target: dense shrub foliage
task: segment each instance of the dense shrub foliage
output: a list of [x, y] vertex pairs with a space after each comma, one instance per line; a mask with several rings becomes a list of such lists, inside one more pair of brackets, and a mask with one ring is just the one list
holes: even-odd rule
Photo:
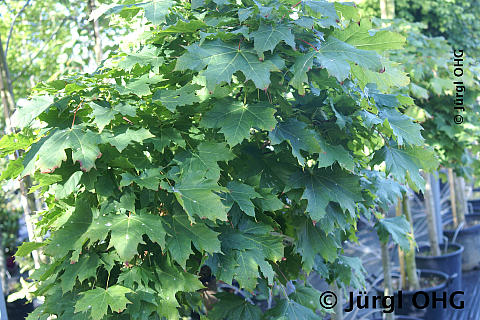
[[[395, 0], [395, 14], [396, 18], [404, 19], [410, 22], [419, 22], [427, 26], [423, 32], [427, 36], [437, 37], [441, 36], [447, 39], [450, 45], [456, 48], [465, 50], [469, 56], [478, 58], [480, 54], [479, 48], [480, 42], [480, 23], [478, 19], [480, 12], [480, 2], [477, 0], [468, 1], [458, 0], [445, 1], [425, 0]], [[373, 15], [379, 15], [380, 10], [379, 5], [379, 1], [373, 0], [366, 0], [361, 3], [360, 7], [367, 13]]]
[[[437, 165], [431, 149], [425, 148], [420, 125], [403, 113], [414, 101], [405, 94], [389, 94], [393, 88], [409, 84], [409, 78], [384, 56], [385, 50], [402, 48], [405, 38], [391, 31], [375, 30], [369, 20], [361, 18], [353, 5], [320, 1], [200, 1], [185, 2], [161, 1], [101, 8], [105, 14], [117, 14], [136, 30], [130, 49], [109, 57], [93, 75], [77, 75], [37, 86], [37, 94], [16, 113], [16, 125], [24, 130], [1, 140], [0, 149], [4, 155], [22, 147], [27, 153], [9, 164], [5, 177], [33, 176], [49, 207], [39, 214], [38, 231], [46, 239], [41, 243], [24, 243], [17, 254], [24, 255], [39, 247], [50, 260], [32, 274], [37, 295], [45, 296], [45, 302], [29, 318], [42, 320], [53, 314], [59, 319], [177, 319], [195, 312], [209, 319], [318, 319], [318, 295], [303, 278], [314, 269], [330, 283], [336, 281], [341, 285], [363, 286], [360, 260], [342, 255], [342, 242], [355, 240], [357, 216], [376, 214], [378, 233], [408, 247], [404, 218], [383, 219], [375, 210], [395, 202], [407, 183], [416, 190], [424, 184], [418, 168], [434, 169]], [[263, 313], [258, 306], [228, 291], [217, 295], [213, 310], [205, 286], [213, 291], [215, 281], [238, 285], [247, 298], [255, 291], [257, 299], [270, 296], [274, 285], [282, 294], [276, 295], [270, 309]], [[292, 294], [284, 288], [289, 280], [296, 286]]]

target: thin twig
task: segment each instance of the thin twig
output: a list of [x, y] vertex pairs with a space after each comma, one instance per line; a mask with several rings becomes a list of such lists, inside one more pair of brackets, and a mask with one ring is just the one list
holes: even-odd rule
[[80, 107], [83, 105], [84, 101], [82, 100], [75, 110], [74, 113], [72, 124], [71, 128], [73, 129], [74, 124], [75, 122], [76, 114]]
[[304, 40], [301, 39], [299, 40], [305, 43], [312, 47], [312, 48], [318, 52], [319, 50], [314, 46], [308, 42]]
[[303, 0], [298, 1], [295, 5], [294, 5], [290, 8], [292, 9], [298, 6], [302, 1]]
[[27, 7], [31, 0], [27, 0], [23, 6], [18, 12], [13, 19], [11, 23], [9, 32], [7, 37], [5, 49], [5, 57], [7, 57], [8, 53], [8, 49], [10, 40], [12, 35], [13, 29], [17, 19]]
[[253, 305], [254, 305], [254, 302], [240, 289], [235, 286], [225, 283], [218, 283], [217, 286], [223, 289], [226, 288], [235, 291], [235, 293], [240, 295], [247, 301]]

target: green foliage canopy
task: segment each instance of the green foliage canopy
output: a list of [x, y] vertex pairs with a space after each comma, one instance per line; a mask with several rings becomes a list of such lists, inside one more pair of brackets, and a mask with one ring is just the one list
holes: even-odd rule
[[[208, 280], [200, 278], [202, 267], [208, 266], [216, 281], [237, 282], [242, 290], [267, 294], [270, 286], [301, 278], [315, 269], [329, 282], [337, 281], [361, 287], [363, 281], [360, 260], [342, 256], [341, 245], [344, 240], [354, 240], [358, 215], [370, 216], [377, 206], [389, 206], [402, 192], [401, 183], [420, 189], [424, 183], [418, 172], [419, 168], [436, 168], [432, 150], [424, 147], [421, 127], [401, 112], [411, 103], [410, 97], [386, 92], [398, 84], [389, 73], [404, 75], [382, 55], [385, 50], [399, 48], [406, 39], [385, 29], [370, 35], [371, 23], [360, 19], [353, 5], [320, 1], [251, 1], [235, 2], [215, 0], [186, 3], [155, 1], [133, 5], [108, 6], [106, 13], [116, 12], [126, 23], [143, 25], [144, 30], [134, 41], [132, 50], [111, 55], [94, 75], [76, 75], [59, 82], [41, 84], [36, 87], [38, 96], [18, 110], [15, 118], [37, 120], [18, 122], [24, 131], [0, 140], [0, 153], [12, 153], [20, 140], [25, 151], [18, 176], [32, 175], [49, 203], [37, 227], [43, 235], [52, 234], [42, 245], [51, 262], [34, 272], [38, 293], [47, 299], [28, 319], [43, 319], [52, 314], [61, 319], [175, 319], [196, 312], [205, 314], [199, 291]], [[316, 318], [318, 295], [299, 280], [295, 292], [282, 298], [263, 316], [268, 319]], [[206, 318], [233, 318], [246, 313], [259, 320], [262, 316], [258, 308], [228, 293], [217, 296], [222, 300]], [[395, 241], [403, 241], [398, 229], [384, 222], [384, 233], [393, 233]], [[27, 243], [20, 251], [24, 255], [38, 246]]]

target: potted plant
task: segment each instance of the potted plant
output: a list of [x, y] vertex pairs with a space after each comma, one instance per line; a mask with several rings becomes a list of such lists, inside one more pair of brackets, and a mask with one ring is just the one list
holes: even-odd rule
[[448, 241], [446, 241], [444, 246], [440, 246], [438, 241], [437, 220], [437, 215], [434, 209], [434, 201], [432, 191], [432, 178], [430, 174], [424, 174], [426, 184], [424, 192], [425, 211], [428, 228], [429, 241], [429, 245], [420, 246], [415, 258], [418, 269], [428, 269], [441, 271], [454, 278], [449, 288], [451, 292], [462, 289], [461, 279], [462, 271], [462, 253], [465, 249], [462, 245]]
[[[451, 196], [453, 223], [447, 226], [444, 234], [448, 237], [450, 245], [454, 241], [455, 231], [461, 224], [467, 212], [467, 208], [464, 192], [464, 178], [472, 175], [472, 168], [478, 166], [478, 160], [471, 156], [476, 153], [474, 147], [476, 138], [480, 131], [480, 121], [472, 112], [466, 112], [459, 114], [463, 123], [453, 124], [452, 117], [458, 115], [452, 113], [452, 106], [456, 103], [474, 106], [478, 105], [475, 99], [478, 94], [478, 75], [473, 68], [474, 64], [473, 60], [465, 55], [462, 50], [455, 50], [457, 58], [462, 66], [462, 74], [461, 78], [454, 75], [453, 57], [454, 51], [444, 38], [426, 36], [424, 30], [426, 26], [419, 23], [398, 22], [391, 28], [404, 33], [407, 37], [407, 43], [406, 50], [395, 51], [391, 56], [392, 60], [403, 64], [406, 70], [411, 76], [411, 82], [405, 92], [415, 99], [415, 105], [411, 106], [407, 112], [415, 117], [425, 130], [421, 133], [425, 139], [425, 144], [434, 147], [441, 165], [449, 169], [449, 180]], [[465, 247], [462, 264], [464, 270], [470, 270], [476, 266], [480, 265], [480, 255], [477, 248], [480, 244], [480, 236], [476, 236], [480, 228], [473, 227], [480, 218], [476, 215], [468, 215], [457, 237], [455, 242]], [[429, 226], [430, 242], [430, 249], [422, 248], [420, 252], [430, 251], [430, 255], [439, 255], [436, 244], [432, 243], [435, 231], [427, 210], [427, 221]], [[461, 83], [452, 88], [452, 77]], [[427, 204], [427, 209], [432, 205], [430, 199]], [[456, 253], [458, 256], [460, 248], [456, 248]], [[457, 96], [462, 96], [459, 100], [455, 100]], [[451, 251], [447, 245], [446, 251]], [[456, 178], [454, 172], [458, 174]]]
[[459, 244], [463, 246], [465, 251], [462, 257], [462, 270], [467, 271], [480, 267], [480, 214], [466, 214], [468, 209], [464, 195], [464, 189], [465, 185], [463, 179], [456, 176], [452, 169], [449, 169], [449, 181], [451, 200], [452, 223], [446, 225], [443, 232], [450, 242]]
[[[392, 286], [395, 304], [395, 313], [401, 315], [417, 316], [423, 319], [430, 320], [437, 320], [445, 319], [446, 313], [444, 308], [434, 307], [435, 303], [429, 303], [427, 307], [423, 309], [419, 309], [414, 305], [413, 300], [417, 301], [419, 305], [427, 304], [425, 296], [416, 294], [420, 291], [424, 292], [431, 297], [433, 293], [440, 297], [454, 277], [440, 271], [425, 269], [422, 270], [417, 268], [415, 256], [415, 242], [413, 234], [413, 230], [412, 217], [410, 209], [408, 196], [405, 192], [397, 206], [397, 213], [401, 211], [408, 222], [410, 231], [410, 237], [408, 238], [409, 246], [408, 250], [403, 251], [399, 248], [400, 256], [400, 273], [392, 276]], [[375, 288], [380, 295], [384, 291], [378, 284]]]

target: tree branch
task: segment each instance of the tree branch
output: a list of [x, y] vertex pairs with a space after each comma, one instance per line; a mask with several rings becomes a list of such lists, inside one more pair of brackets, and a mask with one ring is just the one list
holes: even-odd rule
[[10, 40], [12, 35], [13, 29], [17, 19], [27, 7], [31, 0], [27, 0], [23, 6], [18, 12], [13, 19], [11, 23], [9, 32], [7, 37], [5, 49], [5, 57], [7, 57], [8, 53], [8, 49]]

